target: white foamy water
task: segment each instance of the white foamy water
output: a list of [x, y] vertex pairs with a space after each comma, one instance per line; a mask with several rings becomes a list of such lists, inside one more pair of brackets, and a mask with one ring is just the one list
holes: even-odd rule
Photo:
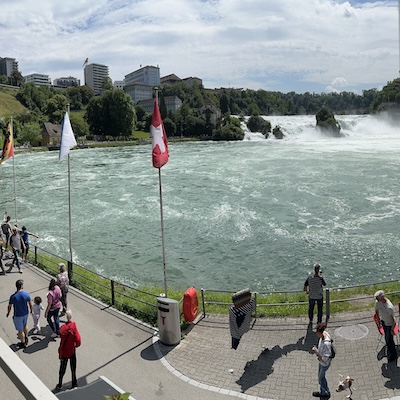
[[[268, 117], [273, 126], [279, 125], [287, 137], [282, 140], [257, 138], [238, 142], [203, 142], [170, 144], [170, 162], [161, 170], [163, 193], [165, 246], [168, 286], [184, 288], [191, 285], [198, 287], [235, 290], [245, 287], [260, 291], [272, 289], [302, 289], [304, 279], [316, 260], [322, 264], [328, 285], [335, 286], [385, 279], [399, 279], [398, 252], [400, 241], [400, 190], [398, 175], [400, 168], [400, 131], [386, 121], [367, 116], [339, 116], [343, 138], [326, 138], [315, 130], [315, 116]], [[160, 212], [159, 203], [158, 171], [152, 167], [150, 145], [136, 147], [76, 150], [71, 153], [72, 236], [74, 261], [89, 268], [131, 284], [163, 285]], [[67, 162], [59, 162], [57, 152], [16, 155], [15, 159], [16, 169], [18, 223], [39, 234], [40, 240], [32, 239], [38, 246], [69, 259], [68, 221]], [[13, 163], [8, 161], [0, 167], [2, 187], [1, 207], [14, 214], [12, 171]]]

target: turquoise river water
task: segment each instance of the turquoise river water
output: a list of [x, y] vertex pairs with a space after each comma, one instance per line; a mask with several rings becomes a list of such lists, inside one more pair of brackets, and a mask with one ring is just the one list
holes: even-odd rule
[[[329, 286], [333, 287], [386, 279], [399, 279], [400, 217], [400, 130], [389, 123], [369, 116], [338, 116], [345, 137], [339, 138], [322, 137], [314, 128], [316, 119], [311, 116], [292, 117], [267, 117], [274, 126], [279, 124], [286, 135], [284, 140], [264, 139], [257, 134], [247, 132], [242, 142], [203, 142], [170, 144], [170, 162], [161, 169], [163, 202], [166, 272], [169, 287], [184, 288], [194, 285], [198, 288], [236, 290], [248, 287], [256, 291], [302, 289], [303, 283], [314, 262], [320, 263]], [[131, 285], [150, 285], [163, 286], [163, 270], [158, 171], [151, 166], [151, 145], [133, 147], [73, 150], [70, 155], [71, 177], [72, 235], [73, 260], [80, 265]], [[40, 239], [31, 240], [40, 247], [69, 260], [67, 161], [58, 162], [58, 152], [19, 154], [15, 155], [16, 199], [18, 224], [39, 235]], [[1, 195], [0, 206], [15, 219], [13, 176], [13, 160], [7, 160], [0, 168]]]

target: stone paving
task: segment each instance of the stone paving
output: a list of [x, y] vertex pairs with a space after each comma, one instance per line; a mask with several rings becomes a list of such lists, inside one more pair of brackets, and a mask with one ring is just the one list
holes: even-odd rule
[[[231, 349], [228, 316], [209, 315], [199, 321], [175, 349], [160, 345], [160, 349], [168, 363], [185, 376], [211, 387], [223, 388], [242, 398], [256, 398], [280, 400], [292, 400], [312, 398], [311, 393], [319, 389], [317, 381], [317, 359], [311, 352], [312, 346], [317, 343], [317, 338], [306, 318], [291, 318], [277, 319], [263, 318], [255, 320], [251, 331], [243, 336], [237, 351]], [[335, 390], [341, 377], [350, 375], [354, 378], [353, 391], [353, 399], [367, 400], [393, 398], [400, 395], [400, 369], [395, 363], [387, 364], [384, 354], [385, 350], [383, 337], [377, 349], [378, 332], [372, 318], [372, 311], [333, 315], [328, 324], [328, 330], [335, 342], [337, 355], [327, 373], [327, 377], [331, 392], [331, 399], [344, 399], [350, 391], [338, 393]]]

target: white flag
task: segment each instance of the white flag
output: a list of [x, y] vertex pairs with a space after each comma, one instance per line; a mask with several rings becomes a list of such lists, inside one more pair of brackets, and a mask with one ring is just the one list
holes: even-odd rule
[[67, 111], [66, 113], [63, 120], [61, 134], [61, 140], [59, 156], [59, 161], [62, 161], [69, 153], [71, 149], [77, 145], [70, 121], [69, 116]]

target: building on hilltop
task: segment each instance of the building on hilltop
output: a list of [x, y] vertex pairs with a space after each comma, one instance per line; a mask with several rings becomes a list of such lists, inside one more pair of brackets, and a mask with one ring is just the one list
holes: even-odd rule
[[49, 76], [50, 75], [43, 74], [33, 73], [24, 77], [24, 81], [27, 83], [33, 83], [36, 87], [41, 86], [46, 86], [50, 87], [51, 85], [51, 80]]
[[194, 84], [196, 84], [200, 86], [202, 86], [202, 79], [195, 77], [189, 77], [182, 79], [183, 82], [191, 86]]
[[[182, 100], [179, 97], [175, 96], [167, 96], [163, 98], [165, 99], [164, 100], [167, 112], [171, 112], [174, 113], [180, 108], [182, 104]], [[154, 108], [154, 99], [152, 98], [150, 99], [142, 100], [137, 103], [137, 105], [139, 105], [143, 107], [147, 113], [152, 113]]]
[[146, 66], [141, 68], [126, 75], [124, 81], [125, 81], [125, 85], [129, 85], [133, 83], [140, 83], [144, 85], [148, 85], [153, 87], [160, 85], [160, 68], [152, 66]]
[[4, 58], [0, 57], [0, 75], [4, 75], [8, 77], [12, 76], [13, 71], [18, 71], [18, 63], [15, 58], [11, 58], [7, 57]]
[[109, 77], [109, 70], [108, 66], [100, 64], [96, 64], [92, 63], [93, 64], [86, 64], [84, 70], [84, 76], [85, 84], [94, 90], [95, 95], [101, 95], [103, 92], [103, 87], [104, 79]]
[[132, 72], [125, 76], [124, 83], [125, 81], [124, 89], [126, 93], [130, 96], [135, 104], [136, 104], [140, 101], [154, 98], [153, 97], [153, 88], [160, 85], [160, 71], [159, 67], [150, 66], [146, 66]]
[[113, 86], [118, 89], [122, 89], [122, 91], [125, 84], [125, 81], [124, 80], [120, 80], [118, 81], [114, 81]]
[[124, 90], [132, 99], [135, 105], [140, 101], [143, 100], [152, 99], [153, 93], [153, 86], [146, 85], [138, 82], [134, 83], [132, 83], [124, 86]]
[[168, 85], [172, 85], [178, 83], [182, 81], [183, 80], [174, 74], [171, 74], [160, 78], [160, 84], [161, 86]]
[[210, 100], [208, 100], [199, 110], [199, 115], [208, 122], [215, 126], [220, 122], [222, 114], [220, 109]]
[[80, 80], [74, 77], [70, 76], [69, 77], [65, 77], [57, 78], [54, 80], [53, 81], [53, 85], [55, 86], [67, 88], [73, 86], [80, 86]]

